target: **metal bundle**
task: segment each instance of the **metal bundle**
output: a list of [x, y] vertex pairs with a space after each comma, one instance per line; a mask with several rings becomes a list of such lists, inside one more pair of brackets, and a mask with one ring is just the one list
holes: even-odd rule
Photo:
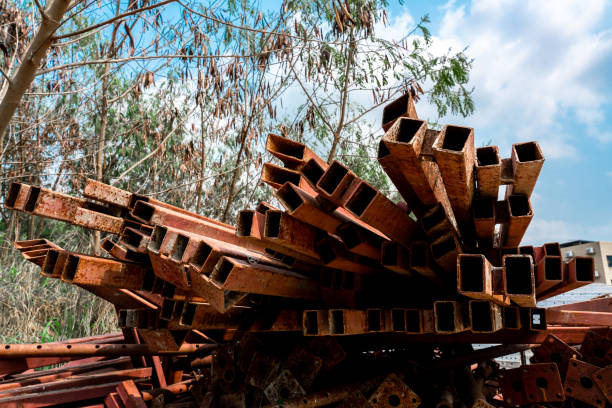
[[[159, 394], [172, 401], [197, 386], [201, 395], [187, 398], [200, 406], [249, 406], [287, 402], [284, 406], [389, 406], [448, 405], [495, 405], [500, 393], [483, 392], [484, 384], [516, 375], [509, 372], [502, 377], [486, 361], [518, 350], [511, 347], [490, 350], [496, 355], [480, 357], [468, 345], [472, 343], [548, 344], [551, 334], [554, 342], [581, 344], [591, 326], [612, 326], [611, 309], [593, 312], [537, 308], [536, 302], [595, 281], [592, 257], [562, 258], [559, 243], [547, 243], [540, 247], [519, 246], [533, 214], [529, 199], [545, 158], [536, 142], [514, 144], [509, 159], [500, 159], [497, 146], [474, 148], [474, 129], [448, 125], [438, 132], [417, 117], [409, 95], [389, 104], [382, 113], [385, 132], [378, 149], [378, 160], [404, 200], [396, 203], [337, 160], [328, 164], [303, 144], [270, 134], [265, 148], [284, 165], [265, 162], [260, 179], [273, 188], [283, 211], [263, 201], [254, 209], [239, 212], [236, 228], [172, 205], [89, 179], [80, 198], [21, 183], [12, 183], [5, 199], [5, 207], [112, 234], [100, 244], [107, 257], [74, 253], [44, 239], [15, 242], [15, 247], [30, 261], [40, 266], [42, 275], [82, 287], [114, 304], [126, 340], [144, 346], [148, 355], [178, 354], [195, 342], [219, 347], [186, 381], [175, 357], [135, 363], [134, 367], [153, 367], [144, 381], [134, 381], [106, 395], [106, 406], [139, 406], [131, 398], [159, 401]], [[425, 387], [415, 372], [437, 373], [435, 349], [455, 374]], [[510, 397], [514, 404], [560, 401], [530, 398], [528, 392]], [[464, 351], [466, 362], [482, 364], [472, 371], [464, 360], [451, 364], [458, 349]], [[533, 377], [520, 371], [513, 382]], [[501, 185], [507, 185], [503, 201], [498, 199]], [[203, 358], [181, 357], [184, 365], [197, 360]], [[174, 386], [173, 391], [151, 391]]]

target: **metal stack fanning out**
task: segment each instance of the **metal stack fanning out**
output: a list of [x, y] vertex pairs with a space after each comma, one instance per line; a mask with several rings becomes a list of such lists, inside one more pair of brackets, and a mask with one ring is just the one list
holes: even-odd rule
[[[122, 333], [55, 344], [2, 345], [0, 349], [0, 406], [24, 407], [53, 405], [127, 407], [241, 407], [264, 406], [305, 407], [423, 407], [546, 405], [565, 401], [604, 408], [612, 399], [612, 301], [608, 298], [548, 309], [538, 308], [536, 302], [594, 282], [594, 264], [590, 256], [563, 260], [558, 242], [537, 247], [519, 246], [533, 215], [530, 198], [544, 159], [537, 142], [514, 144], [510, 158], [500, 159], [497, 146], [475, 148], [473, 128], [449, 125], [437, 132], [417, 117], [411, 95], [407, 94], [386, 106], [383, 112], [383, 135], [378, 147], [378, 160], [404, 200], [396, 203], [337, 160], [328, 164], [302, 143], [270, 134], [265, 148], [283, 164], [265, 163], [260, 178], [273, 189], [283, 211], [263, 201], [253, 210], [242, 210], [234, 227], [148, 197], [88, 179], [81, 199], [23, 183], [12, 183], [5, 199], [5, 207], [108, 233], [100, 247], [108, 256], [74, 253], [44, 239], [15, 242], [24, 258], [40, 266], [42, 275], [76, 285], [114, 304]], [[494, 358], [534, 348], [533, 364], [510, 370], [500, 369]], [[472, 344], [500, 344], [474, 351]], [[32, 369], [58, 364], [62, 366], [41, 372]]]

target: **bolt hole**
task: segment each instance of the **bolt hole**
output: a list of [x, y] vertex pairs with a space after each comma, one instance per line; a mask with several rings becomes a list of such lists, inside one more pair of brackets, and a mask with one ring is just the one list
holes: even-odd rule
[[397, 395], [393, 394], [389, 396], [389, 400], [388, 401], [390, 406], [395, 407], [399, 406], [401, 402], [400, 398]]
[[587, 377], [581, 377], [580, 379], [580, 383], [583, 388], [588, 389], [592, 388], [593, 386], [593, 380]]
[[38, 346], [35, 348], [40, 349], [42, 348], [42, 345], [36, 345]]
[[548, 384], [546, 379], [542, 377], [537, 377], [536, 380], [536, 385], [540, 388], [547, 388], [547, 386]]
[[73, 347], [70, 345], [65, 346], [68, 348], [66, 349], [70, 349]]

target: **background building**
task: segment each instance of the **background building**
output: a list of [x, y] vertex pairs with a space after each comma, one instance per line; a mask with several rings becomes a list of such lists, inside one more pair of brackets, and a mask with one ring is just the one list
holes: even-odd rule
[[604, 283], [608, 285], [612, 285], [612, 242], [594, 241], [584, 241], [574, 241], [562, 244], [561, 245], [563, 258], [566, 260], [574, 256], [590, 256], [594, 258], [595, 278], [595, 283]]

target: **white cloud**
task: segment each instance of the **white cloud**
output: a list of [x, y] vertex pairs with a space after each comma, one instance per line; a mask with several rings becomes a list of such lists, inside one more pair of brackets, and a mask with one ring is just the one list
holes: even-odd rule
[[[468, 54], [475, 59], [470, 81], [475, 85], [475, 114], [467, 119], [447, 117], [442, 119], [442, 123], [464, 123], [476, 128], [476, 135], [484, 135], [477, 143], [485, 142], [490, 138], [507, 153], [511, 144], [521, 140], [539, 140], [547, 158], [569, 158], [578, 156], [572, 144], [580, 135], [573, 135], [565, 129], [563, 123], [579, 122], [584, 126], [584, 134], [603, 142], [612, 141], [611, 132], [605, 129], [604, 104], [609, 102], [609, 83], [604, 83], [612, 58], [612, 29], [601, 28], [609, 14], [610, 3], [603, 0], [585, 2], [565, 1], [554, 2], [507, 0], [474, 0], [471, 4], [458, 6], [449, 1], [444, 7], [445, 12], [438, 35], [434, 39], [435, 53], [444, 52], [451, 46], [456, 52], [469, 44]], [[421, 103], [417, 108], [421, 116], [435, 118], [434, 108]]]

